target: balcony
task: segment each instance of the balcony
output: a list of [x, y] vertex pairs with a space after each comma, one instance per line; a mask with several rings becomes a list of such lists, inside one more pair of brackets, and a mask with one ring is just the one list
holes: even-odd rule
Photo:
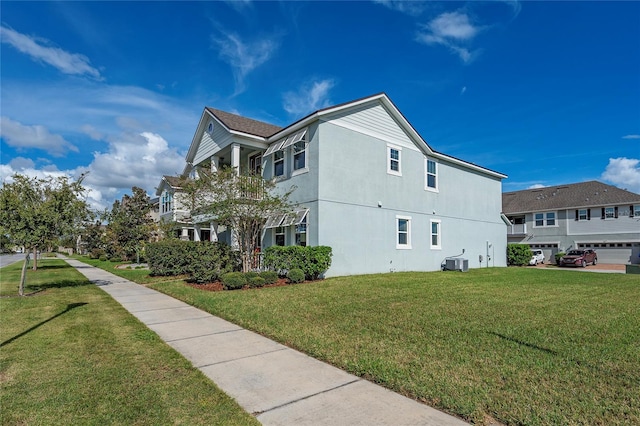
[[526, 235], [527, 233], [527, 228], [526, 223], [522, 223], [524, 224], [513, 224], [508, 227], [508, 235], [514, 235], [512, 236], [521, 235]]

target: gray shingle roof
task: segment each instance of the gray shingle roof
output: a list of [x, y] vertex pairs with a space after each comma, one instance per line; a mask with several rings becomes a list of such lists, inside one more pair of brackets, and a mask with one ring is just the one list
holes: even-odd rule
[[179, 188], [181, 185], [181, 179], [180, 177], [164, 175], [163, 177], [169, 185], [173, 188]]
[[505, 192], [502, 196], [502, 203], [503, 213], [509, 214], [566, 209], [607, 206], [640, 203], [640, 195], [635, 193], [596, 181], [555, 186], [511, 192]]
[[237, 115], [209, 107], [205, 108], [229, 129], [266, 138], [276, 133], [282, 129], [282, 127], [277, 126]]

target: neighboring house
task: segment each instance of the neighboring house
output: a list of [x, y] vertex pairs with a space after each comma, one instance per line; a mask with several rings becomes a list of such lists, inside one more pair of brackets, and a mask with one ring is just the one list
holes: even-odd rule
[[[158, 216], [160, 222], [170, 222], [176, 224], [176, 236], [185, 240], [201, 240], [200, 235], [194, 232], [194, 227], [192, 223], [191, 214], [189, 210], [184, 204], [182, 199], [183, 195], [180, 191], [180, 178], [171, 176], [164, 176], [156, 190], [156, 194], [159, 198], [158, 205]], [[202, 240], [208, 240], [209, 236], [205, 235], [206, 238], [202, 238]]]
[[[438, 271], [447, 257], [467, 258], [469, 267], [506, 266], [506, 225], [501, 216], [501, 183], [506, 175], [433, 151], [384, 93], [369, 97], [317, 111], [286, 127], [282, 128], [210, 108], [204, 109], [186, 159], [185, 176], [200, 166], [214, 171], [225, 165], [236, 167], [241, 173], [250, 172], [261, 173], [265, 179], [277, 179], [277, 189], [296, 187], [291, 200], [299, 205], [296, 214], [268, 218], [263, 234], [262, 248], [274, 245], [327, 245], [333, 249], [332, 265], [326, 276], [402, 271]], [[195, 218], [194, 228], [210, 230], [210, 239], [230, 242], [228, 233], [214, 221]]]
[[596, 250], [599, 263], [640, 263], [640, 195], [596, 181], [503, 193], [503, 212], [512, 224], [508, 230], [508, 243], [525, 243], [534, 248], [544, 250], [545, 258], [555, 262], [554, 253], [577, 249], [590, 248]]

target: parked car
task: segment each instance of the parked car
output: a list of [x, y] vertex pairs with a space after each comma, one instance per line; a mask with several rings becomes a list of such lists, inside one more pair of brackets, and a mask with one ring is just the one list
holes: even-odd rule
[[589, 264], [596, 265], [597, 263], [597, 255], [595, 251], [591, 249], [587, 249], [585, 250], [571, 250], [565, 255], [560, 258], [559, 266], [578, 266], [585, 267]]
[[534, 266], [541, 263], [543, 264], [544, 262], [544, 255], [543, 251], [538, 249], [531, 250], [532, 252], [532, 257], [530, 261], [529, 260], [529, 265], [533, 265]]

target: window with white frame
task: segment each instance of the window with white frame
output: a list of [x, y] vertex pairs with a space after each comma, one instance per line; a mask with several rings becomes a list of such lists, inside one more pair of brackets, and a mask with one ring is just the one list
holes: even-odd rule
[[430, 220], [431, 237], [430, 244], [431, 249], [441, 249], [441, 220]]
[[396, 249], [411, 249], [411, 217], [401, 216], [396, 216]]
[[401, 150], [399, 147], [388, 145], [387, 148], [387, 173], [401, 176]]
[[293, 170], [296, 171], [306, 169], [307, 165], [306, 158], [306, 154], [307, 146], [306, 141], [303, 140], [298, 142], [293, 145]]
[[284, 162], [285, 160], [285, 156], [283, 151], [276, 151], [273, 155], [273, 176], [276, 177], [283, 176], [284, 174], [285, 166]]
[[426, 177], [425, 188], [428, 190], [437, 191], [438, 187], [437, 170], [437, 162], [431, 159], [427, 158], [425, 159]]
[[607, 219], [613, 219], [616, 217], [615, 212], [615, 208], [613, 207], [606, 207], [605, 210], [604, 218]]
[[307, 218], [305, 213], [305, 215], [299, 224], [295, 225], [295, 245], [302, 246], [307, 246]]
[[165, 191], [162, 196], [161, 205], [161, 212], [163, 213], [167, 213], [171, 211], [172, 209], [172, 194], [168, 192]]
[[543, 213], [534, 213], [534, 227], [551, 227], [556, 226], [556, 212], [547, 212]]
[[580, 221], [585, 221], [589, 219], [589, 213], [588, 209], [579, 209], [578, 211], [578, 215], [577, 219]]
[[633, 205], [632, 208], [631, 213], [632, 217], [640, 217], [640, 204], [636, 205]]
[[283, 226], [277, 226], [279, 227], [274, 228], [274, 239], [275, 245], [280, 246], [285, 246], [286, 242], [285, 235], [286, 237], [286, 228]]

